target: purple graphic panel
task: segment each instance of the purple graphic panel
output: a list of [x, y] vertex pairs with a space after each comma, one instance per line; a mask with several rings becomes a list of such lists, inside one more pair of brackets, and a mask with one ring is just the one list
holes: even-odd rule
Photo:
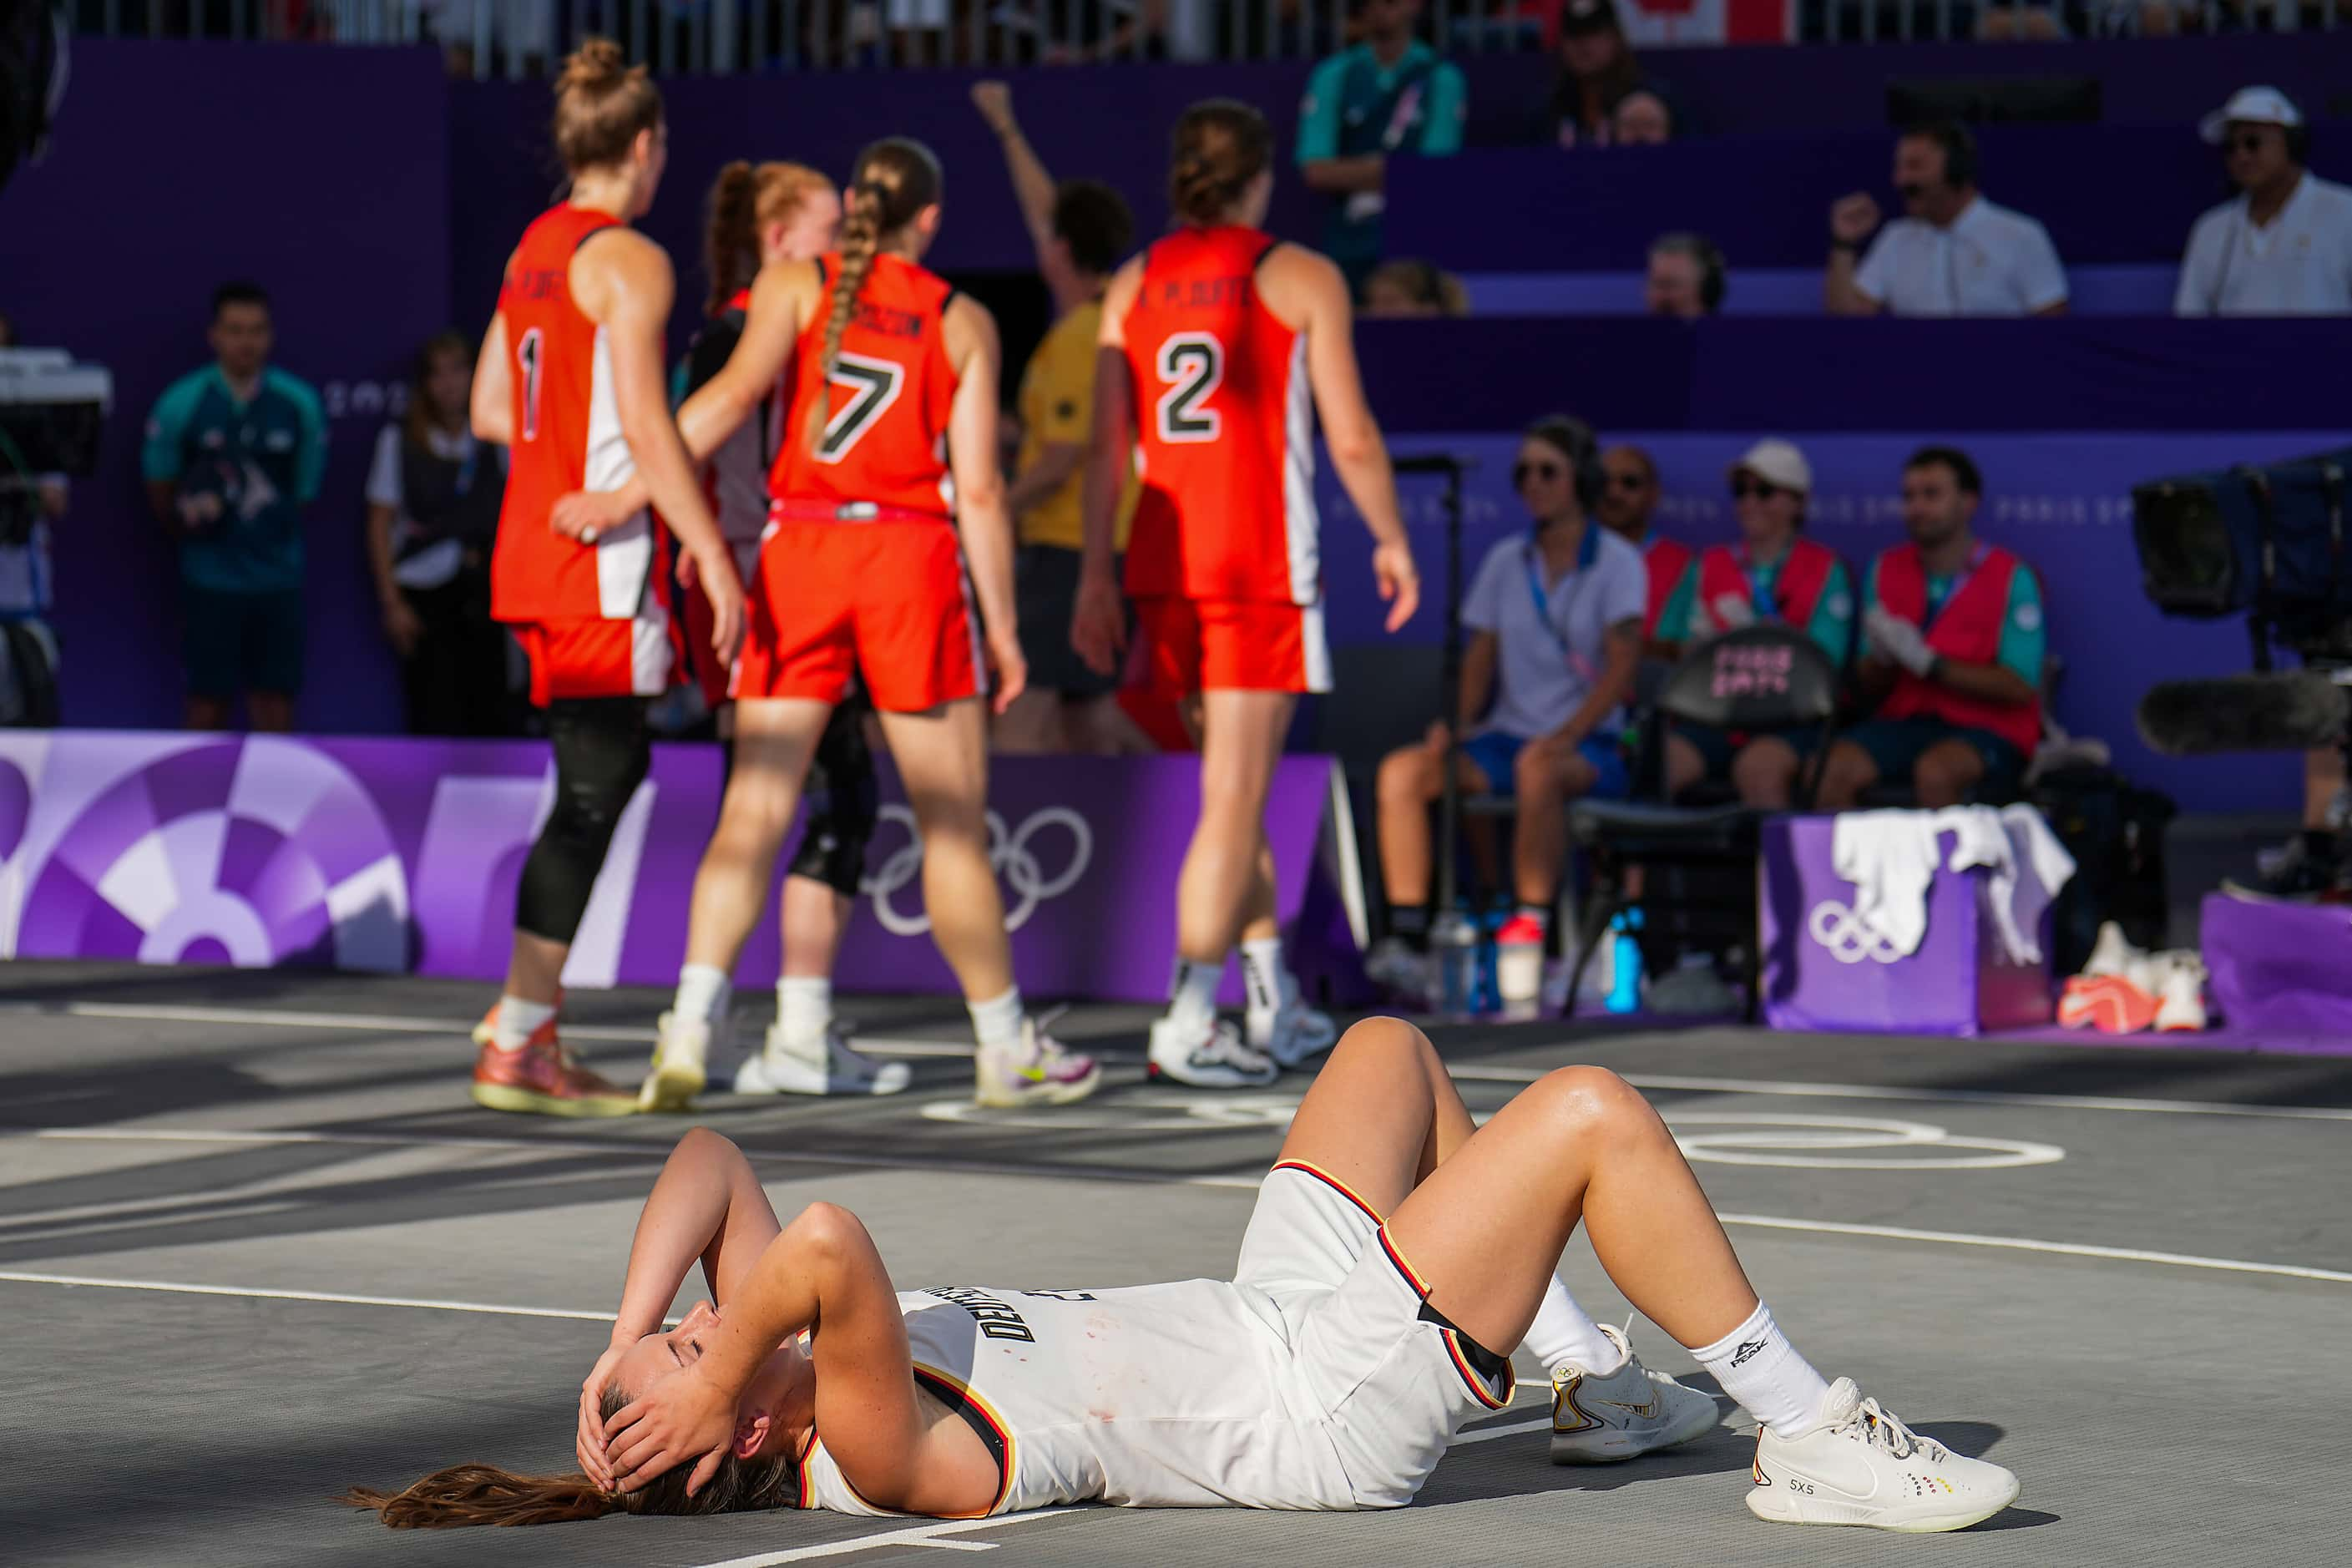
[[[423, 973], [494, 981], [505, 973], [520, 865], [549, 803], [549, 753], [538, 743], [190, 738], [67, 732], [0, 737], [0, 954]], [[1174, 885], [1200, 803], [1194, 758], [1001, 760], [992, 766], [989, 837], [1022, 987], [1038, 996], [1156, 1001], [1164, 993], [1174, 939]], [[665, 745], [621, 823], [565, 971], [574, 986], [669, 983], [682, 960], [693, 876], [716, 815], [721, 778], [714, 748]], [[866, 992], [953, 994], [953, 978], [929, 940], [913, 817], [886, 767], [881, 823], [836, 974], [845, 987]], [[1296, 756], [1279, 764], [1266, 819], [1280, 867], [1278, 909], [1306, 972], [1346, 993], [1360, 979], [1340, 901], [1317, 858], [1333, 779], [1328, 759]], [[749, 942], [736, 976], [747, 987], [772, 983], [781, 953], [772, 910]]]

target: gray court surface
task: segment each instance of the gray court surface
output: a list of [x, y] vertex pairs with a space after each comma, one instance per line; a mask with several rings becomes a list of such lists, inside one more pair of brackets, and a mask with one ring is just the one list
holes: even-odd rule
[[[1629, 1074], [1675, 1126], [1767, 1301], [1826, 1374], [1850, 1373], [1916, 1426], [2021, 1473], [2021, 1504], [1968, 1534], [1925, 1539], [1765, 1525], [1741, 1506], [1754, 1429], [1727, 1402], [1723, 1426], [1686, 1448], [1605, 1469], [1555, 1468], [1544, 1459], [1544, 1392], [1473, 1426], [1411, 1510], [1349, 1517], [1085, 1508], [956, 1525], [778, 1512], [700, 1521], [614, 1519], [539, 1530], [394, 1532], [329, 1500], [352, 1482], [394, 1487], [456, 1461], [568, 1470], [576, 1386], [604, 1341], [638, 1204], [684, 1119], [566, 1123], [478, 1111], [464, 1093], [480, 986], [20, 963], [0, 969], [0, 1310], [6, 1313], [0, 1561], [11, 1563], [751, 1564], [927, 1563], [950, 1551], [993, 1551], [1004, 1563], [2108, 1564], [2341, 1563], [2352, 1559], [2352, 1358], [2343, 1342], [2352, 1317], [2352, 1060], [1555, 1025], [1433, 1030], [1475, 1111], [1493, 1110], [1542, 1069], [1591, 1060]], [[1059, 1026], [1109, 1060], [1111, 1089], [1085, 1106], [1013, 1118], [971, 1111], [960, 1016], [934, 1004], [846, 1004], [870, 1040], [914, 1063], [915, 1089], [894, 1102], [707, 1100], [701, 1118], [751, 1152], [781, 1213], [822, 1196], [864, 1216], [903, 1284], [1110, 1285], [1228, 1273], [1258, 1177], [1307, 1079], [1222, 1097], [1147, 1088], [1138, 1010], [1083, 1009]], [[614, 1076], [635, 1078], [659, 998], [622, 992], [573, 999], [575, 1047]], [[1563, 1270], [1597, 1315], [1629, 1312], [1579, 1237]], [[1659, 1330], [1636, 1322], [1633, 1341], [1653, 1366], [1698, 1375]]]

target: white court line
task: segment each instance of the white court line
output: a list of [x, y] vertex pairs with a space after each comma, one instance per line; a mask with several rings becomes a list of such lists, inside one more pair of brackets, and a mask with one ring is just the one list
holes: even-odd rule
[[0, 1270], [0, 1281], [71, 1287], [89, 1287], [185, 1294], [441, 1310], [452, 1312], [610, 1322], [615, 1321], [610, 1312], [481, 1303], [446, 1300], [386, 1297], [350, 1293], [205, 1285], [199, 1283], [117, 1279]]
[[[347, 1030], [379, 1033], [468, 1034], [477, 1021], [403, 1016], [152, 1005], [75, 1002], [60, 1004], [0, 1005], [0, 1016], [43, 1015], [139, 1021], [205, 1023]], [[973, 1047], [954, 1042], [917, 1038], [894, 1038], [853, 1035], [860, 1051], [890, 1056], [971, 1058]], [[642, 1044], [655, 1041], [656, 1032], [650, 1028], [566, 1024], [562, 1026], [565, 1037], [580, 1040]]]
[[[1807, 1082], [1803, 1081], [1623, 1073], [1624, 1079], [1635, 1088], [1770, 1096], [1962, 1103], [2140, 1113], [2212, 1115], [2352, 1121], [2352, 1108], [2328, 1107], [2251, 1106], [2232, 1103]], [[1524, 1083], [1544, 1077], [1546, 1069], [1447, 1064], [1450, 1076], [1462, 1079]]]
[[[1637, 1088], [1742, 1094], [1984, 1104], [2139, 1113], [2245, 1116], [2279, 1119], [2352, 1121], [2352, 1107], [2251, 1106], [2222, 1102], [1952, 1089], [1748, 1079], [1628, 1073], [1622, 1075]], [[463, 1035], [475, 1022], [403, 1016], [106, 1003], [0, 1004], [0, 1015], [42, 1015], [139, 1020]], [[856, 1036], [858, 1049], [887, 1056], [970, 1058], [972, 1047], [951, 1041]], [[1460, 1079], [1524, 1083], [1544, 1076], [1541, 1069], [1449, 1063], [1450, 1075]], [[575, 1039], [643, 1044], [655, 1040], [653, 1029], [567, 1024], [563, 1033]]]
[[1458, 1433], [1453, 1439], [1453, 1447], [1471, 1444], [1550, 1428], [1553, 1423], [1549, 1417], [1540, 1419], [1479, 1427]]
[[941, 1539], [1057, 1516], [1070, 1510], [1055, 1510], [1029, 1511], [973, 1520], [946, 1521], [726, 1560], [703, 1568], [772, 1568], [777, 1565], [898, 1546], [932, 1546], [958, 1550], [992, 1550], [995, 1543], [961, 1542]]
[[[1718, 1213], [1723, 1225], [2035, 1252], [2352, 1284], [2352, 1271], [2036, 1239], [1777, 1216]], [[111, 1128], [93, 1129], [36, 1129], [29, 1136], [41, 1140], [121, 1142], [347, 1144], [362, 1146], [581, 1152], [667, 1160], [668, 1150], [646, 1144], [366, 1134]], [[1255, 1191], [1264, 1178], [1256, 1175], [1180, 1174], [1106, 1168], [938, 1159], [917, 1155], [886, 1157], [807, 1152], [761, 1155], [777, 1162], [915, 1173], [943, 1172], [1069, 1181], [1098, 1181]], [[26, 1133], [0, 1134], [0, 1143]]]

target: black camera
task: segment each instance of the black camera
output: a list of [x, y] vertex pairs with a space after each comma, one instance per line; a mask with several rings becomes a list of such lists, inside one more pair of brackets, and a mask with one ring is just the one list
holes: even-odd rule
[[2273, 638], [2317, 662], [2352, 661], [2352, 560], [2347, 560], [2347, 482], [2352, 482], [2352, 447], [2279, 463], [2150, 481], [2134, 489], [2134, 532], [2147, 596], [2168, 614], [2208, 617], [2244, 615], [2252, 616], [2258, 668], [2267, 667], [2267, 647]]

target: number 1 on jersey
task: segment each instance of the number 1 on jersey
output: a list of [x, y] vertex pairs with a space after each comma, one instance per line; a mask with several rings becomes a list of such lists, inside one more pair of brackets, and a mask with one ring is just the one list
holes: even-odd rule
[[521, 438], [528, 440], [536, 437], [541, 392], [543, 349], [542, 330], [533, 326], [522, 333], [515, 351], [517, 361], [523, 373], [523, 418]]
[[1157, 356], [1157, 370], [1168, 388], [1157, 402], [1158, 434], [1164, 443], [1200, 443], [1215, 441], [1222, 432], [1222, 416], [1216, 409], [1202, 406], [1222, 383], [1223, 347], [1216, 338], [1205, 333], [1181, 333], [1165, 339]]

